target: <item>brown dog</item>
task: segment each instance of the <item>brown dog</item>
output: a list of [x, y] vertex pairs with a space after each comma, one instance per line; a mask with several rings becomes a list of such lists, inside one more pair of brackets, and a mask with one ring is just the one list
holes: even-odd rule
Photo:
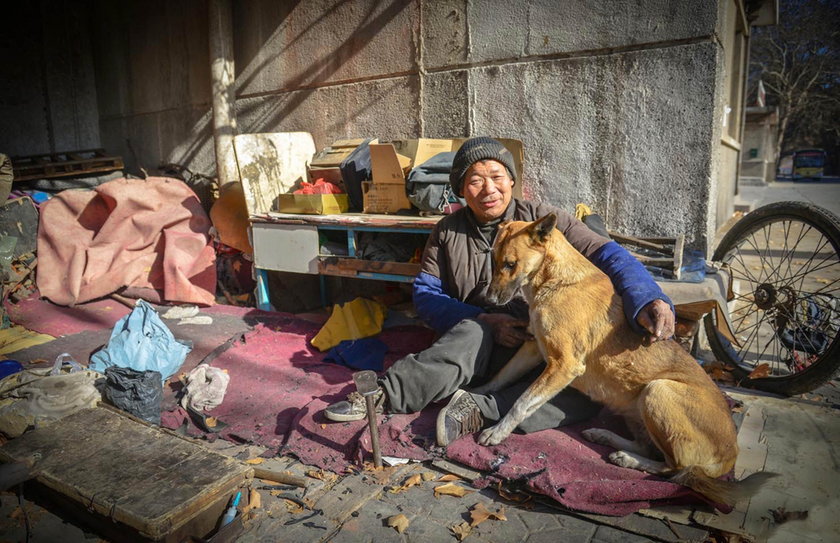
[[[753, 493], [772, 473], [755, 474], [737, 484], [716, 479], [732, 470], [738, 454], [735, 428], [724, 396], [694, 360], [672, 340], [645, 345], [642, 337], [632, 331], [624, 315], [621, 298], [615, 293], [610, 279], [569, 244], [561, 232], [555, 228], [556, 217], [552, 214], [532, 223], [512, 222], [501, 224], [493, 250], [495, 270], [488, 294], [499, 305], [506, 303], [521, 289], [530, 304], [530, 321], [535, 341], [528, 342], [492, 380], [474, 392], [484, 393], [500, 389], [516, 380], [545, 359], [546, 369], [517, 400], [509, 413], [498, 424], [483, 431], [478, 440], [483, 445], [499, 444], [522, 421], [569, 384], [624, 417], [637, 440], [630, 441], [604, 429], [590, 429], [583, 432], [586, 439], [619, 449], [608, 457], [613, 464], [671, 477], [672, 481], [692, 488], [717, 503], [731, 504]], [[664, 463], [650, 458], [664, 455]]]

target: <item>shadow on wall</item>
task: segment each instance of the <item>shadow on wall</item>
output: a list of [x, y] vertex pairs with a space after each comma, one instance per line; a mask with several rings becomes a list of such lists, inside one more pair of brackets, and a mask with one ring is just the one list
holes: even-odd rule
[[[312, 126], [282, 125], [284, 121], [315, 93], [323, 81], [327, 80], [361, 51], [370, 44], [377, 32], [395, 18], [409, 3], [395, 2], [376, 16], [371, 16], [377, 5], [372, 5], [368, 14], [362, 19], [366, 22], [333, 48], [332, 54], [315, 60], [299, 75], [289, 80], [284, 87], [267, 93], [264, 100], [254, 100], [236, 107], [237, 117], [252, 118], [246, 126], [239, 125], [239, 133], [249, 133], [302, 130], [312, 132]], [[328, 17], [344, 4], [352, 4], [351, 0], [343, 0], [319, 18], [302, 33], [294, 37], [276, 55], [268, 56], [258, 54], [272, 43], [282, 38], [285, 21], [299, 4], [281, 7], [280, 19], [272, 33], [259, 50], [246, 59], [234, 58], [237, 66], [245, 64], [245, 68], [238, 71], [235, 83], [235, 92], [239, 101], [241, 89], [248, 88], [264, 70], [272, 69], [277, 60], [307, 33], [314, 32], [333, 33], [334, 29], [327, 27], [335, 21]], [[212, 110], [208, 110], [193, 126], [188, 137], [170, 152], [166, 161], [189, 165], [201, 155], [212, 156]], [[346, 111], [333, 126], [322, 128], [321, 132], [341, 132], [344, 120], [358, 116], [372, 107], [381, 100], [381, 96], [372, 96], [354, 111]], [[199, 171], [215, 171], [215, 164], [198, 164]], [[233, 27], [237, 28], [236, 8]]]

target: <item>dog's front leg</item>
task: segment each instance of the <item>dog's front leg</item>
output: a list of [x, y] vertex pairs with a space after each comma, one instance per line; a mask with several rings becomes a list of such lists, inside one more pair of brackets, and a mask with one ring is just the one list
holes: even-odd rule
[[583, 363], [569, 364], [564, 365], [556, 362], [547, 361], [547, 367], [543, 372], [516, 401], [510, 411], [495, 425], [483, 431], [479, 437], [479, 443], [483, 445], [495, 445], [502, 441], [524, 420], [563, 389], [585, 370]]
[[514, 355], [490, 381], [476, 388], [469, 391], [476, 394], [485, 394], [500, 390], [517, 381], [540, 363], [542, 359], [536, 340], [531, 340], [523, 343], [519, 349]]

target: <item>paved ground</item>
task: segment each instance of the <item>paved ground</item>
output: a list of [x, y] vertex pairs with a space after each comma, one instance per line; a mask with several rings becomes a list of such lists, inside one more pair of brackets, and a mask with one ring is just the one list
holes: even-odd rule
[[[799, 399], [784, 399], [738, 390], [731, 393], [743, 402], [740, 438], [742, 451], [737, 474], [765, 468], [782, 473], [749, 503], [741, 504], [734, 514], [724, 516], [702, 511], [650, 511], [617, 519], [564, 512], [532, 499], [524, 504], [503, 497], [494, 490], [471, 492], [462, 497], [434, 497], [433, 488], [441, 483], [437, 480], [451, 469], [424, 464], [411, 464], [332, 479], [326, 474], [323, 479], [308, 477], [309, 489], [259, 490], [262, 505], [249, 513], [238, 541], [249, 542], [275, 541], [296, 542], [326, 541], [345, 542], [370, 541], [456, 541], [453, 528], [471, 520], [470, 512], [479, 502], [492, 513], [503, 509], [504, 520], [488, 519], [472, 529], [467, 541], [500, 542], [514, 541], [625, 542], [664, 541], [711, 541], [713, 529], [750, 533], [761, 541], [840, 541], [837, 510], [840, 499], [840, 442], [840, 422], [833, 407], [840, 406], [840, 394], [835, 382]], [[840, 214], [840, 184], [807, 184], [779, 183], [766, 187], [742, 187], [739, 200], [749, 206], [786, 199], [805, 200], [825, 204]], [[70, 542], [97, 541], [97, 536], [82, 530], [78, 519], [63, 519], [30, 502], [23, 501], [31, 527], [31, 542]], [[4, 493], [0, 495], [0, 541], [25, 541], [24, 517], [14, 494]], [[218, 441], [207, 446], [243, 460], [259, 456], [261, 449]], [[262, 467], [306, 475], [310, 469], [286, 457], [266, 460]], [[807, 518], [779, 524], [770, 519], [782, 506], [789, 512], [809, 512]], [[402, 514], [410, 524], [402, 535], [386, 524], [389, 518]], [[416, 474], [422, 482], [396, 494], [389, 490], [403, 484]], [[465, 478], [457, 484], [469, 489], [470, 472], [460, 472]], [[283, 496], [304, 502], [304, 510]]]
[[736, 198], [736, 203], [747, 205], [753, 209], [769, 203], [783, 201], [801, 201], [813, 203], [819, 205], [840, 216], [840, 178], [830, 178], [829, 180], [818, 182], [805, 182], [777, 181], [764, 186], [743, 185], [739, 187], [739, 194]]

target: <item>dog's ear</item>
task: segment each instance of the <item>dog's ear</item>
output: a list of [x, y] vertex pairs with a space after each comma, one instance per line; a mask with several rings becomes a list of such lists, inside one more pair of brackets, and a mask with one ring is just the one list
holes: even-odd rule
[[533, 222], [530, 228], [530, 233], [532, 240], [538, 243], [544, 243], [556, 225], [557, 217], [553, 212]]

